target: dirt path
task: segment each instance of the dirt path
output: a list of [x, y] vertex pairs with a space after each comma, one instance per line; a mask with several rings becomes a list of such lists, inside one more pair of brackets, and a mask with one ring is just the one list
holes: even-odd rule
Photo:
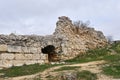
[[[56, 69], [58, 69], [65, 66], [76, 66], [80, 67], [81, 70], [87, 70], [93, 73], [96, 73], [98, 77], [98, 80], [113, 80], [112, 77], [109, 77], [100, 73], [101, 71], [101, 67], [99, 65], [103, 64], [106, 62], [102, 60], [100, 61], [96, 61], [84, 63], [77, 64], [67, 65], [63, 65], [50, 68], [45, 70], [45, 71], [32, 75], [23, 76], [10, 78], [6, 79], [8, 78], [2, 80], [34, 80], [32, 79], [37, 76], [41, 76], [41, 79], [43, 80], [47, 80], [47, 78], [46, 77], [50, 75], [48, 74], [53, 74], [52, 70], [53, 71]], [[1, 80], [3, 79], [0, 79]]]
[[[56, 69], [58, 69], [65, 66], [78, 66], [83, 70], [89, 69], [87, 67], [90, 65], [95, 65], [104, 63], [104, 61], [93, 61], [95, 62], [91, 62], [78, 64], [66, 65], [54, 67], [46, 70], [41, 73], [41, 76], [43, 80], [46, 80], [46, 76], [47, 76], [52, 73], [53, 70], [54, 71]], [[51, 73], [50, 73], [50, 72], [51, 72]]]
[[55, 71], [53, 70], [58, 69], [65, 66], [76, 66], [80, 67], [81, 70], [87, 70], [93, 73], [96, 73], [98, 77], [98, 80], [113, 80], [112, 77], [109, 77], [100, 73], [101, 71], [101, 67], [97, 65], [105, 64], [104, 63], [106, 62], [102, 60], [103, 61], [96, 61], [84, 63], [76, 64], [71, 65], [67, 65], [59, 66], [48, 69], [41, 73], [41, 79], [43, 80], [47, 80], [47, 78], [46, 77], [50, 75], [48, 74], [55, 74], [51, 71]]

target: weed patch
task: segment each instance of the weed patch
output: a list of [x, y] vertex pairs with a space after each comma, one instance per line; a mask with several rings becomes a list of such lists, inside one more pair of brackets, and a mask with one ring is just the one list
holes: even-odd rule
[[110, 51], [111, 50], [104, 48], [100, 48], [102, 49], [96, 49], [87, 51], [84, 55], [79, 55], [76, 57], [72, 59], [68, 60], [66, 60], [66, 62], [75, 63], [80, 63], [94, 61], [99, 60], [103, 60], [105, 56], [108, 56]]
[[110, 65], [106, 67], [103, 67], [103, 70], [104, 74], [112, 76], [115, 78], [120, 78], [120, 65]]
[[80, 72], [77, 72], [77, 79], [80, 80], [96, 80], [97, 79], [97, 75], [93, 73], [92, 73], [89, 71], [84, 70]]
[[56, 65], [46, 64], [42, 65], [36, 64], [32, 64], [34, 65], [27, 65], [16, 67], [15, 66], [7, 69], [0, 70], [0, 73], [4, 73], [5, 74], [1, 76], [4, 77], [14, 77], [18, 76], [29, 75], [33, 74], [44, 71], [44, 70], [49, 68], [52, 67], [60, 65], [61, 64]]
[[58, 69], [53, 70], [55, 71], [59, 71], [68, 70], [74, 70], [81, 67], [77, 66], [65, 66]]

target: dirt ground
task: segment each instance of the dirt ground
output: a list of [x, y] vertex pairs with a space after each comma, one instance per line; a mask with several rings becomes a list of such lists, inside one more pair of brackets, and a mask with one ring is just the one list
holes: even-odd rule
[[39, 77], [39, 75], [41, 79], [39, 80], [48, 80], [48, 77], [46, 76], [53, 75], [55, 76], [60, 73], [53, 71], [56, 69], [58, 69], [65, 66], [76, 66], [81, 67], [77, 70], [86, 70], [91, 72], [97, 74], [98, 79], [96, 80], [120, 80], [120, 79], [114, 79], [110, 76], [107, 76], [101, 73], [102, 69], [101, 71], [101, 65], [106, 63], [106, 62], [102, 60], [100, 61], [96, 61], [84, 63], [76, 64], [69, 65], [65, 64], [67, 65], [58, 66], [47, 69], [44, 71], [36, 74], [24, 76], [16, 77], [8, 78], [4, 79], [0, 79], [1, 80], [34, 80], [35, 77]]

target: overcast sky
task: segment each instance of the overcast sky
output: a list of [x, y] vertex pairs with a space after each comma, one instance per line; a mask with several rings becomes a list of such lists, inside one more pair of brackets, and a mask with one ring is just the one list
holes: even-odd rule
[[8, 34], [12, 33], [21, 34], [31, 34], [46, 35], [51, 34], [54, 32], [56, 24], [56, 20], [57, 21], [59, 16], [67, 16], [72, 20], [74, 21], [81, 20], [84, 22], [88, 21], [89, 19], [90, 23], [90, 26], [96, 28], [94, 29], [102, 31], [105, 35], [106, 36], [113, 36], [114, 39], [120, 39], [120, 0], [0, 0], [0, 34]]

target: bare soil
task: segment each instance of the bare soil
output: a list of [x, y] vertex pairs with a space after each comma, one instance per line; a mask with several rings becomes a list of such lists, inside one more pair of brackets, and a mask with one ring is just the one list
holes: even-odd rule
[[[97, 74], [98, 79], [96, 80], [117, 80], [115, 79], [114, 79], [110, 76], [105, 75], [100, 72], [102, 72], [101, 67], [101, 65], [105, 64], [106, 62], [103, 60], [100, 61], [96, 61], [84, 63], [77, 64], [67, 65], [68, 64], [64, 65], [58, 66], [47, 69], [44, 71], [36, 74], [24, 76], [16, 77], [8, 78], [4, 79], [0, 79], [1, 80], [34, 80], [34, 78], [38, 77], [42, 78], [39, 80], [48, 80], [50, 75], [54, 75], [55, 76], [59, 74], [59, 72], [56, 72], [53, 70], [58, 69], [65, 66], [76, 66], [81, 67], [77, 69], [80, 70], [86, 70], [91, 72]], [[116, 79], [119, 80], [120, 80], [120, 79]]]

